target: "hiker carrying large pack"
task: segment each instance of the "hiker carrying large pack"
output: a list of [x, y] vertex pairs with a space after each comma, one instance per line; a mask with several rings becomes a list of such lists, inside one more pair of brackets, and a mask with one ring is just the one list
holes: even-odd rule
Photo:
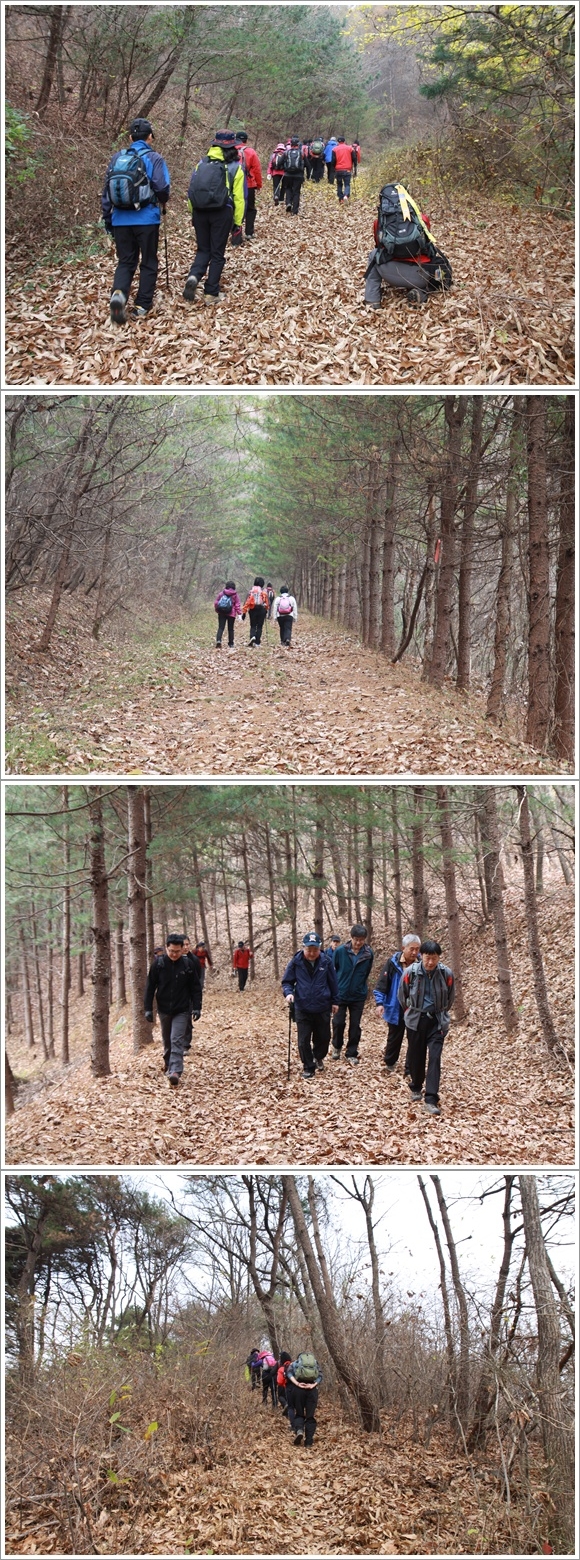
[[430, 293], [448, 289], [452, 284], [452, 273], [449, 261], [433, 240], [428, 217], [422, 213], [413, 198], [400, 183], [384, 185], [380, 193], [377, 217], [374, 224], [375, 250], [370, 254], [365, 279], [365, 303], [376, 309], [380, 308], [382, 280], [391, 288], [406, 292], [408, 303], [414, 307], [426, 303]]
[[233, 245], [243, 243], [243, 225], [245, 210], [244, 171], [239, 160], [235, 132], [218, 131], [208, 153], [194, 168], [187, 191], [197, 243], [197, 248], [183, 292], [183, 297], [189, 302], [193, 302], [199, 284], [205, 275], [204, 303], [215, 306], [219, 298], [219, 283], [225, 263], [226, 244], [231, 230]]
[[[408, 1043], [409, 1082], [412, 1098], [419, 1102], [425, 1082], [424, 1108], [432, 1115], [439, 1115], [439, 1090], [442, 1048], [450, 1023], [448, 1013], [453, 1004], [455, 992], [454, 977], [451, 969], [440, 963], [441, 946], [431, 939], [424, 939], [420, 946], [420, 958], [404, 972], [399, 987], [399, 1002], [404, 1012]], [[425, 1078], [427, 1055], [429, 1059]]]
[[136, 118], [130, 127], [131, 146], [114, 154], [108, 166], [101, 198], [101, 207], [105, 228], [114, 241], [117, 254], [117, 262], [110, 299], [110, 318], [115, 325], [126, 323], [128, 298], [134, 275], [140, 262], [138, 288], [132, 313], [135, 318], [144, 318], [152, 307], [158, 271], [158, 246], [160, 221], [170, 196], [170, 176], [165, 160], [153, 149], [154, 131], [149, 119]]
[[304, 935], [302, 947], [289, 962], [282, 978], [282, 989], [287, 1003], [294, 1003], [299, 1052], [302, 1063], [304, 1079], [309, 1081], [315, 1077], [317, 1071], [324, 1071], [324, 1059], [329, 1050], [331, 1013], [336, 1013], [338, 1004], [338, 981], [331, 957], [322, 951], [322, 939], [315, 931]]
[[324, 141], [322, 137], [314, 137], [309, 144], [309, 156], [311, 168], [311, 174], [312, 182], [317, 183], [321, 182], [324, 177], [325, 162], [324, 159]]
[[299, 210], [301, 189], [304, 179], [304, 160], [299, 136], [292, 136], [289, 144], [286, 148], [284, 156], [284, 174], [282, 188], [284, 194], [287, 214], [298, 215]]
[[[401, 952], [395, 951], [385, 963], [380, 972], [373, 994], [378, 1011], [388, 1026], [388, 1037], [384, 1052], [384, 1060], [387, 1071], [390, 1075], [395, 1072], [405, 1034], [405, 1020], [398, 993], [403, 972], [419, 958], [420, 938], [415, 934], [408, 934], [403, 938]], [[408, 1063], [406, 1059], [404, 1069], [405, 1077], [409, 1075]]]
[[273, 187], [273, 198], [275, 206], [281, 203], [282, 192], [282, 184], [284, 176], [285, 142], [279, 142], [269, 160], [267, 172], [267, 178], [271, 179]]
[[294, 1434], [294, 1446], [304, 1445], [306, 1449], [312, 1447], [317, 1424], [315, 1413], [318, 1401], [318, 1389], [322, 1379], [322, 1373], [314, 1355], [303, 1351], [293, 1363], [289, 1366], [287, 1380], [288, 1415], [291, 1429]]

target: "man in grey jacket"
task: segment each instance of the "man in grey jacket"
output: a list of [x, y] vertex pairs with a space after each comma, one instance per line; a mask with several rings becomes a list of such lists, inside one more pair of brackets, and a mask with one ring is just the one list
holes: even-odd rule
[[425, 1096], [424, 1107], [430, 1115], [440, 1116], [439, 1091], [442, 1047], [450, 1024], [448, 1013], [453, 1003], [455, 990], [453, 971], [440, 962], [442, 950], [438, 942], [425, 938], [420, 945], [420, 958], [405, 971], [400, 982], [398, 995], [400, 1005], [404, 1012], [408, 1043], [407, 1064], [409, 1071], [409, 1085], [413, 1099], [420, 1100], [425, 1082]]

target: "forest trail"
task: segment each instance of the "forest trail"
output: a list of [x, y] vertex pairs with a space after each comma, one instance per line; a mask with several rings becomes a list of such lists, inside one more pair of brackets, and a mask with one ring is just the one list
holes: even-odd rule
[[249, 649], [249, 624], [237, 624], [235, 649], [215, 651], [215, 612], [207, 610], [162, 628], [143, 620], [121, 644], [93, 641], [79, 601], [63, 603], [50, 654], [39, 656], [33, 648], [48, 609], [48, 596], [35, 591], [26, 609], [12, 597], [8, 602], [6, 704], [8, 773], [92, 775], [112, 774], [244, 776], [423, 775], [542, 775], [553, 772], [555, 762], [518, 739], [512, 718], [498, 731], [486, 721], [482, 694], [458, 695], [450, 684], [437, 692], [425, 689], [417, 669], [407, 662], [393, 666], [382, 654], [363, 648], [356, 637], [334, 623], [300, 614], [290, 651], [280, 648], [277, 626], [269, 623], [261, 648]]
[[[433, 1119], [411, 1101], [401, 1068], [387, 1077], [382, 1059], [387, 1030], [370, 1002], [364, 1013], [360, 1065], [356, 1070], [329, 1060], [311, 1085], [303, 1082], [293, 1027], [290, 1079], [286, 1080], [288, 1021], [279, 987], [257, 979], [241, 995], [225, 972], [207, 981], [202, 1018], [193, 1028], [193, 1044], [179, 1091], [170, 1091], [162, 1072], [159, 1028], [154, 1029], [154, 1044], [136, 1056], [132, 1052], [129, 1009], [112, 1010], [111, 1078], [101, 1081], [92, 1079], [89, 1060], [90, 998], [73, 1004], [71, 1018], [71, 1068], [52, 1062], [21, 1091], [18, 1108], [6, 1125], [7, 1163], [100, 1165], [333, 1164], [570, 1164], [574, 1157], [573, 1079], [563, 1061], [551, 1061], [541, 1035], [531, 984], [523, 894], [511, 889], [505, 896], [512, 978], [521, 1025], [515, 1039], [505, 1038], [495, 987], [488, 977], [494, 961], [492, 928], [464, 930], [464, 981], [469, 1016], [463, 1024], [453, 1023], [443, 1051], [440, 1119]], [[563, 888], [540, 897], [538, 907], [547, 980], [557, 1028], [563, 1043], [573, 1045], [573, 1014], [560, 978], [562, 947], [573, 944], [574, 892]], [[11, 1065], [19, 1077], [30, 1075], [30, 1054], [14, 1034], [7, 1042]]]
[[449, 296], [434, 296], [427, 309], [412, 311], [398, 294], [389, 296], [379, 314], [364, 307], [364, 277], [377, 202], [358, 193], [356, 181], [350, 206], [340, 207], [333, 187], [305, 185], [298, 220], [273, 205], [269, 184], [260, 197], [255, 242], [228, 253], [223, 306], [216, 312], [183, 302], [182, 291], [193, 254], [193, 228], [177, 193], [168, 216], [171, 292], [166, 292], [162, 239], [158, 290], [151, 319], [116, 329], [107, 318], [114, 254], [104, 241], [98, 255], [35, 266], [33, 273], [12, 267], [6, 298], [6, 380], [9, 385], [212, 386], [552, 385], [574, 382], [573, 225], [488, 197], [439, 193], [428, 205], [435, 237], [452, 262], [455, 281]]

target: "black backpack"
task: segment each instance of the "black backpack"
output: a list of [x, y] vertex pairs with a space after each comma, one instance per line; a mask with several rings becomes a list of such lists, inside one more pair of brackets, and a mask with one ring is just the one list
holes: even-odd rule
[[284, 168], [287, 174], [296, 174], [302, 172], [304, 168], [304, 163], [301, 151], [299, 147], [291, 147], [286, 150], [284, 157]]
[[[377, 245], [384, 253], [384, 259], [398, 261], [415, 260], [421, 253], [435, 257], [435, 246], [431, 243], [426, 229], [418, 217], [414, 209], [405, 199], [406, 193], [401, 185], [387, 184], [380, 190], [378, 212]], [[403, 212], [402, 199], [410, 216], [406, 217]]]
[[228, 165], [221, 159], [204, 157], [193, 171], [188, 188], [188, 199], [193, 210], [217, 210], [222, 208], [231, 196], [234, 179], [240, 165], [237, 161]]
[[142, 154], [134, 148], [120, 150], [114, 157], [109, 167], [108, 180], [108, 191], [112, 206], [118, 209], [140, 209], [156, 200], [145, 165]]

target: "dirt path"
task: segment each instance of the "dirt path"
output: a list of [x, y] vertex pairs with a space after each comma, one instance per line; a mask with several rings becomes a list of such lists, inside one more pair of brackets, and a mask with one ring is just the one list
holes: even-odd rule
[[248, 625], [237, 627], [235, 651], [215, 650], [215, 614], [205, 611], [188, 622], [161, 630], [144, 626], [120, 646], [94, 644], [77, 608], [64, 615], [54, 640], [54, 654], [40, 657], [33, 651], [41, 613], [32, 612], [10, 623], [6, 687], [9, 774], [117, 774], [242, 776], [423, 775], [449, 774], [490, 776], [553, 773], [554, 763], [519, 740], [509, 720], [498, 732], [486, 722], [482, 695], [459, 696], [451, 686], [428, 695], [413, 665], [391, 665], [381, 654], [363, 649], [353, 635], [328, 623], [301, 614], [291, 651], [281, 649], [275, 624], [268, 626], [266, 640], [258, 650], [248, 648]]
[[[112, 1013], [111, 1078], [93, 1080], [87, 1058], [90, 1030], [90, 999], [75, 1007], [71, 1039], [72, 1068], [49, 1064], [42, 1089], [24, 1098], [5, 1130], [8, 1163], [101, 1165], [256, 1164], [570, 1164], [574, 1157], [573, 1080], [565, 1064], [551, 1061], [541, 1036], [531, 988], [523, 896], [510, 891], [507, 904], [514, 997], [521, 1017], [517, 1038], [506, 1041], [495, 992], [493, 940], [490, 928], [464, 936], [465, 988], [470, 1018], [462, 1024], [453, 1023], [443, 1052], [440, 1119], [431, 1118], [410, 1099], [400, 1063], [396, 1075], [386, 1076], [381, 1056], [387, 1035], [371, 1004], [365, 1011], [359, 1068], [329, 1061], [311, 1084], [303, 1082], [293, 1030], [290, 1081], [286, 1075], [288, 1022], [279, 988], [258, 979], [240, 995], [225, 973], [207, 983], [202, 1020], [194, 1028], [194, 1044], [179, 1091], [170, 1091], [162, 1072], [158, 1028], [152, 1048], [133, 1056], [128, 1009]], [[557, 1028], [564, 1043], [573, 1043], [573, 1017], [559, 979], [562, 943], [573, 936], [573, 893], [564, 889], [545, 896], [539, 906], [545, 965]], [[22, 1043], [8, 1039], [11, 1066], [19, 1076], [31, 1065]]]
[[435, 296], [426, 310], [412, 311], [401, 297], [390, 295], [379, 315], [364, 307], [363, 278], [371, 242], [375, 203], [356, 194], [348, 208], [340, 208], [333, 189], [306, 186], [300, 217], [294, 220], [272, 206], [269, 184], [260, 199], [256, 241], [228, 254], [223, 306], [210, 314], [200, 298], [192, 308], [181, 296], [193, 251], [191, 226], [177, 193], [168, 219], [172, 292], [159, 285], [154, 311], [146, 322], [131, 322], [119, 332], [108, 320], [108, 301], [113, 271], [113, 253], [104, 240], [98, 256], [12, 273], [6, 291], [6, 380], [9, 385], [218, 386], [332, 385], [567, 384], [573, 382], [573, 226], [477, 196], [432, 201], [430, 213], [436, 239], [452, 261], [456, 283], [448, 297]]

